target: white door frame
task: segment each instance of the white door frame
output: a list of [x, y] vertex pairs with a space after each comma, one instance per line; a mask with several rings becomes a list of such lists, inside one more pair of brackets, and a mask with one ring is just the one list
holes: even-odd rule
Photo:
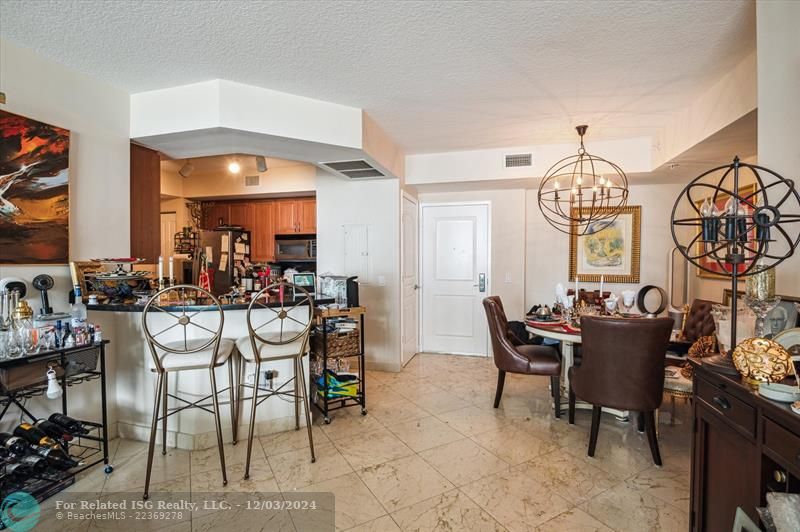
[[400, 203], [400, 216], [401, 220], [400, 229], [400, 272], [401, 276], [400, 291], [401, 306], [400, 319], [400, 329], [401, 333], [400, 346], [400, 359], [402, 368], [411, 361], [403, 359], [403, 351], [404, 345], [402, 333], [405, 329], [405, 325], [403, 283], [403, 270], [405, 254], [404, 240], [405, 234], [405, 226], [402, 222], [403, 199], [407, 199], [415, 205], [417, 210], [417, 273], [417, 283], [420, 287], [416, 294], [417, 302], [416, 344], [415, 351], [419, 352], [421, 343], [420, 314], [421, 302], [420, 253], [420, 248], [421, 207], [418, 199], [407, 192], [404, 189], [401, 194]]
[[[421, 267], [423, 263], [422, 253], [423, 253], [423, 235], [422, 231], [424, 220], [425, 207], [468, 206], [482, 205], [487, 207], [487, 260], [486, 287], [485, 298], [491, 294], [492, 262], [492, 202], [488, 200], [483, 201], [428, 202], [418, 204], [419, 214], [419, 234], [418, 269], [419, 267], [418, 278], [420, 284], [418, 324], [420, 324], [424, 321], [423, 304], [424, 297], [422, 292], [425, 288], [422, 276]], [[418, 343], [420, 347], [425, 345], [422, 335], [422, 328], [418, 326]], [[491, 355], [489, 335], [487, 333], [486, 348], [486, 358]]]

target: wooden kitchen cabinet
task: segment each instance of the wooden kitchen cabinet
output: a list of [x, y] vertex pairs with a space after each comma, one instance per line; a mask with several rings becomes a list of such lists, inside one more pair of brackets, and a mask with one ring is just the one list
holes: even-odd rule
[[316, 233], [316, 200], [313, 198], [298, 198], [296, 199], [283, 199], [275, 201], [275, 230], [276, 234], [282, 234], [305, 233], [311, 234]]
[[160, 196], [160, 157], [158, 152], [135, 144], [130, 144], [130, 247], [132, 256], [146, 259], [150, 263], [155, 263], [161, 252]]
[[252, 232], [254, 229], [255, 203], [251, 202], [235, 202], [230, 204], [229, 224], [241, 226], [245, 229]]
[[275, 210], [275, 203], [270, 201], [262, 201], [253, 204], [253, 225], [251, 231], [251, 260], [254, 262], [265, 262], [274, 261], [275, 255], [275, 224], [274, 220]]
[[220, 224], [220, 219], [223, 226], [230, 223], [230, 205], [227, 203], [215, 202], [206, 204], [204, 211], [204, 229], [209, 230], [215, 230]]
[[298, 214], [298, 232], [311, 234], [316, 233], [316, 199], [304, 199], [302, 200], [298, 200], [299, 213]]

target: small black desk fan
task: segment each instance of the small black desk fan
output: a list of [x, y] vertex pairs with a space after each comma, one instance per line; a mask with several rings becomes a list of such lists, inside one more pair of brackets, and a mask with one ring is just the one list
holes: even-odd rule
[[49, 304], [48, 290], [52, 289], [54, 285], [54, 281], [51, 276], [44, 274], [40, 274], [33, 279], [32, 284], [34, 288], [40, 291], [42, 307], [40, 313], [43, 315], [48, 315], [53, 313], [53, 309]]

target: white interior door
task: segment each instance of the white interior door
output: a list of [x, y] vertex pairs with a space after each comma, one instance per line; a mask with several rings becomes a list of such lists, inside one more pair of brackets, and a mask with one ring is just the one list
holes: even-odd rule
[[177, 218], [175, 212], [165, 212], [160, 214], [161, 255], [164, 258], [174, 255], [174, 237], [177, 232]]
[[489, 206], [485, 204], [454, 204], [450, 205], [422, 205], [422, 345], [423, 351], [463, 354], [488, 355], [487, 325], [482, 306], [482, 299], [488, 294], [489, 264]]
[[418, 217], [418, 204], [409, 197], [403, 196], [402, 205], [402, 233], [403, 237], [402, 248], [402, 296], [403, 300], [402, 323], [402, 339], [401, 362], [404, 366], [416, 354], [418, 347], [418, 314], [419, 310], [418, 287], [418, 252], [419, 248], [418, 239], [419, 226]]

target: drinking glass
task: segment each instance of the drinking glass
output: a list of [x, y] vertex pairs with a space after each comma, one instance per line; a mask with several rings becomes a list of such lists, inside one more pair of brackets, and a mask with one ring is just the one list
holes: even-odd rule
[[5, 329], [0, 329], [0, 361], [9, 357], [10, 345], [10, 340], [11, 334], [9, 330]]

